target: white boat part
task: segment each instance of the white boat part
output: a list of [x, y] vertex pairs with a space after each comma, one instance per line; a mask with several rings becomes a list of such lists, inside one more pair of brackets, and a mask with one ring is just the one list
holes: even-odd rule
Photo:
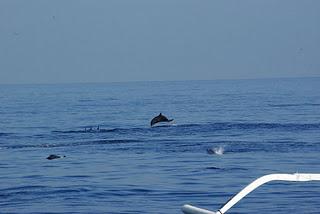
[[244, 188], [239, 193], [234, 196], [216, 212], [211, 211], [192, 206], [187, 204], [182, 207], [182, 209], [183, 213], [188, 214], [224, 214], [232, 207], [243, 198], [255, 189], [262, 185], [271, 181], [288, 181], [297, 182], [316, 181], [320, 181], [320, 174], [304, 173], [296, 173], [294, 174], [271, 174], [263, 176], [255, 180]]

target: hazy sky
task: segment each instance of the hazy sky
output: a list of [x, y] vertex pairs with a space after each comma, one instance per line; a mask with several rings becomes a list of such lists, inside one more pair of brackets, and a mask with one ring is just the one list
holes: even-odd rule
[[226, 79], [280, 77], [320, 76], [320, 0], [314, 0], [147, 0], [0, 0], [0, 83], [49, 83], [72, 82], [95, 82], [153, 80]]

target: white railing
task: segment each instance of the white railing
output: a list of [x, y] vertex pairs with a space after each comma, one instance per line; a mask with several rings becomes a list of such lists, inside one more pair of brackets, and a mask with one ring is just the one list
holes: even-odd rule
[[217, 211], [215, 212], [203, 209], [189, 205], [185, 205], [182, 207], [182, 211], [186, 214], [223, 214], [225, 213], [238, 202], [248, 194], [253, 191], [253, 190], [266, 183], [272, 181], [291, 181], [295, 182], [310, 181], [320, 181], [320, 174], [294, 173], [296, 174], [271, 174], [263, 176], [255, 180], [234, 196], [224, 205]]

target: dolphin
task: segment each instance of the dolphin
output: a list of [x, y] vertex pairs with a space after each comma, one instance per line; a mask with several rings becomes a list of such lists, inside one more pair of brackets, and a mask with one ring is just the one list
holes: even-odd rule
[[50, 155], [46, 158], [46, 159], [50, 160], [62, 158], [67, 157], [65, 156], [61, 156], [52, 154]]
[[162, 113], [160, 113], [160, 114], [152, 119], [150, 125], [151, 123], [151, 127], [152, 126], [157, 123], [162, 122], [170, 122], [174, 120], [172, 119], [169, 120], [166, 116], [162, 115]]

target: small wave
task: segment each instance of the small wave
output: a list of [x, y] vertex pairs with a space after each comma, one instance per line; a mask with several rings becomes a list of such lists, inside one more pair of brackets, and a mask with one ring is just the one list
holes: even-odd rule
[[213, 166], [211, 167], [206, 167], [207, 170], [221, 170], [223, 168]]
[[112, 133], [119, 132], [125, 132], [131, 130], [139, 130], [135, 128], [128, 129], [122, 128], [112, 128], [110, 129], [101, 129], [100, 132], [114, 132]]
[[318, 103], [297, 103], [295, 104], [290, 103], [286, 104], [270, 104], [267, 106], [281, 108], [289, 107], [293, 107], [308, 106], [320, 106], [320, 104]]
[[[311, 142], [304, 141], [280, 140], [271, 140], [269, 141], [266, 140], [262, 141], [219, 141], [213, 142], [213, 143], [227, 146], [227, 152], [228, 154], [239, 153], [252, 153], [261, 152], [268, 153], [283, 152], [296, 151], [303, 152], [312, 150], [313, 151], [318, 151], [320, 150], [320, 146]], [[211, 154], [216, 155], [214, 149], [218, 150], [220, 146], [219, 146], [208, 149], [207, 150], [208, 154]], [[224, 151], [225, 155], [226, 151]]]
[[45, 186], [37, 185], [28, 185], [24, 186], [20, 186], [7, 188], [1, 189], [0, 188], [1, 192], [12, 191], [17, 191], [30, 190], [41, 189], [46, 188]]
[[95, 100], [89, 99], [80, 99], [77, 101], [82, 102], [93, 102]]
[[231, 124], [230, 127], [240, 128], [243, 129], [273, 129], [292, 130], [303, 130], [316, 129], [320, 129], [320, 123], [306, 124], [300, 123], [302, 124], [294, 123], [244, 123], [242, 124]]
[[64, 178], [69, 179], [83, 179], [92, 178], [92, 176], [86, 175], [66, 175], [68, 176], [64, 176]]
[[218, 123], [196, 124], [188, 124], [178, 125], [178, 127], [186, 129], [197, 130], [201, 131], [205, 130], [210, 131], [215, 130], [219, 131], [220, 130], [229, 130], [236, 129], [245, 130], [250, 129], [254, 130], [259, 129], [267, 129], [284, 130], [288, 131], [293, 130], [293, 131], [300, 130], [309, 130], [320, 129], [320, 123], [233, 123], [226, 122], [222, 123]]
[[128, 143], [141, 142], [138, 140], [123, 139], [119, 139], [117, 140], [99, 140], [91, 141], [77, 142], [67, 143], [49, 144], [44, 144], [26, 145], [15, 145], [3, 147], [1, 148], [5, 149], [14, 149], [33, 148], [49, 148], [64, 147], [83, 146], [89, 145], [114, 144]]
[[144, 131], [147, 129], [145, 128], [112, 128], [108, 129], [100, 128], [86, 128], [82, 130], [70, 130], [62, 131], [58, 130], [52, 131], [52, 133], [63, 134], [74, 134], [91, 133], [100, 133], [117, 132], [130, 132], [134, 131], [136, 132], [140, 131]]
[[14, 134], [12, 133], [6, 133], [0, 132], [0, 137], [4, 136], [8, 136]]
[[95, 133], [104, 132], [107, 130], [97, 129], [87, 129], [83, 130], [75, 130], [59, 131], [52, 131], [52, 133], [55, 133], [68, 134], [85, 133]]
[[107, 132], [112, 132], [115, 130], [113, 129], [108, 130], [110, 129], [86, 129], [84, 130], [75, 130], [59, 131], [52, 131], [52, 133], [69, 134], [85, 133], [98, 133], [102, 132], [100, 133]]
[[80, 133], [86, 133], [86, 131], [82, 130], [70, 130], [68, 131], [52, 131], [52, 133], [58, 133], [65, 134]]
[[91, 188], [88, 188], [77, 186], [57, 187], [41, 186], [32, 185], [34, 186], [19, 186], [10, 188], [0, 189], [0, 197], [5, 198], [16, 198], [17, 196], [38, 195], [46, 196], [47, 195], [57, 195], [62, 194], [64, 195], [68, 193], [71, 194], [77, 194], [83, 192], [89, 192]]

